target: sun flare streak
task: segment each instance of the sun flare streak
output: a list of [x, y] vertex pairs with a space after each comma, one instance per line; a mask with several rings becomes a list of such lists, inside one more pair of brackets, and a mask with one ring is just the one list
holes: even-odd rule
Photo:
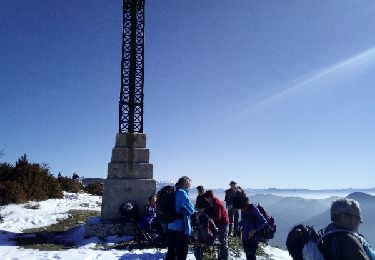
[[335, 77], [339, 77], [343, 75], [348, 75], [348, 73], [356, 71], [360, 68], [366, 67], [374, 61], [375, 61], [375, 47], [374, 47], [367, 50], [345, 60], [317, 72], [312, 75], [305, 76], [301, 78], [294, 80], [293, 83], [290, 83], [280, 91], [257, 102], [256, 103], [246, 107], [242, 110], [242, 114], [249, 114], [267, 107], [276, 103], [282, 101], [291, 96], [295, 95], [308, 88], [317, 88], [325, 85], [323, 84], [315, 84], [322, 80]]

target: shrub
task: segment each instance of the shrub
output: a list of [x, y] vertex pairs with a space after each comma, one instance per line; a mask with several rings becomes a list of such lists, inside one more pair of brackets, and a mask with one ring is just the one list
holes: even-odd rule
[[0, 164], [0, 205], [3, 205], [11, 203], [23, 203], [30, 200], [35, 200], [37, 201], [52, 198], [63, 198], [63, 193], [57, 180], [49, 171], [47, 165], [42, 165], [34, 163], [29, 163], [25, 154], [17, 161], [15, 166], [5, 163]]
[[98, 182], [92, 184], [90, 184], [85, 187], [84, 186], [84, 191], [90, 194], [94, 195], [103, 196], [103, 184]]
[[66, 177], [64, 177], [60, 174], [59, 174], [57, 179], [60, 186], [62, 190], [68, 192], [77, 193], [82, 190], [83, 186], [82, 185], [79, 181], [79, 179], [74, 176], [72, 178]]
[[24, 187], [20, 184], [14, 181], [6, 181], [0, 184], [0, 205], [5, 205], [11, 203], [24, 203], [28, 200], [27, 198], [27, 194], [25, 191]]

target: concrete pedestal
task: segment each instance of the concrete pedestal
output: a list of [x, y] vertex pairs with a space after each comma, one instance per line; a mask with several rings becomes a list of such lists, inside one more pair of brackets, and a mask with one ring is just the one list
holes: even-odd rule
[[145, 207], [147, 204], [148, 198], [155, 193], [156, 182], [151, 179], [107, 179], [104, 183], [104, 191], [102, 203], [102, 207], [101, 222], [111, 222], [120, 220], [119, 208], [123, 202], [130, 202], [135, 204], [138, 208], [138, 215], [142, 217], [145, 215]]
[[107, 180], [104, 181], [104, 192], [102, 202], [101, 220], [99, 224], [86, 224], [85, 233], [85, 237], [96, 236], [104, 237], [116, 234], [123, 235], [135, 235], [136, 229], [128, 224], [125, 226], [120, 224], [120, 219], [119, 206], [125, 202], [130, 202], [135, 204], [138, 209], [138, 214], [142, 219], [145, 214], [145, 204], [147, 206], [148, 198], [156, 193], [156, 182], [153, 178], [153, 165], [149, 163], [149, 151], [146, 147], [146, 135], [139, 133], [128, 133], [120, 134], [116, 134], [116, 141], [115, 146], [112, 151], [112, 156], [111, 161], [108, 165], [108, 173]]

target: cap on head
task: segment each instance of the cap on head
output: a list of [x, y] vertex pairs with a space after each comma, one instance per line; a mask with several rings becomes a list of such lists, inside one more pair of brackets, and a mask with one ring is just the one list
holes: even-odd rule
[[236, 185], [238, 184], [234, 181], [232, 181], [228, 184], [231, 185]]

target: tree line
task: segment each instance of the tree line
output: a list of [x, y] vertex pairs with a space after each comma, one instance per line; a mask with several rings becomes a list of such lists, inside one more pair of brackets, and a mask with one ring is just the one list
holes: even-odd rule
[[75, 193], [83, 191], [95, 195], [102, 195], [103, 191], [102, 184], [96, 183], [85, 186], [81, 184], [81, 179], [78, 174], [73, 173], [72, 177], [63, 176], [60, 172], [56, 178], [50, 171], [47, 164], [30, 163], [27, 158], [26, 154], [22, 155], [14, 165], [7, 163], [0, 163], [0, 205], [4, 205], [14, 203], [24, 203], [31, 200], [38, 201], [54, 198], [63, 198], [63, 191]]

